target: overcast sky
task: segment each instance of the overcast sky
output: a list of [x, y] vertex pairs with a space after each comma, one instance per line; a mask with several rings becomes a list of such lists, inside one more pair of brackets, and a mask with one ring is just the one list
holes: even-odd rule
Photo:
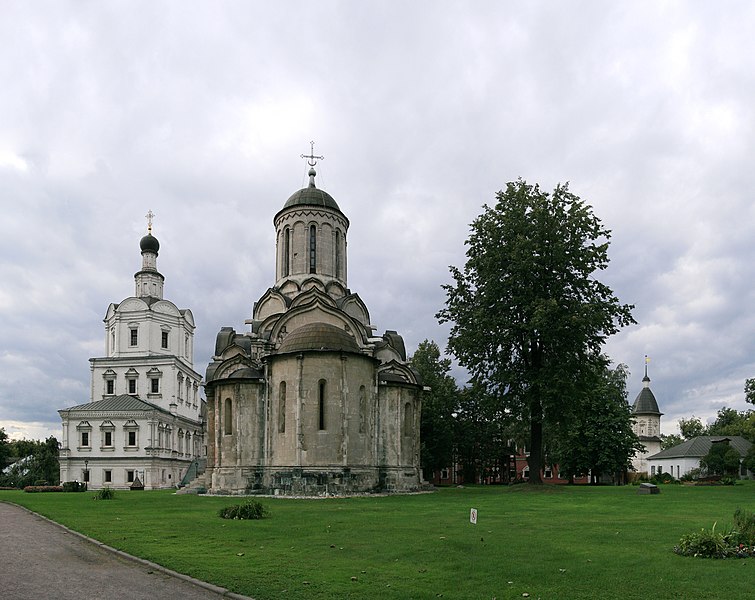
[[195, 369], [204, 374], [220, 326], [244, 331], [254, 303], [274, 281], [274, 215], [293, 192], [307, 184], [304, 160], [311, 139], [324, 159], [318, 166], [318, 186], [329, 191], [349, 219], [349, 287], [365, 300], [378, 331], [398, 329], [411, 352], [427, 337], [445, 346], [448, 330], [433, 318], [444, 302], [449, 265], [462, 266], [469, 224], [508, 182], [521, 177], [548, 190], [566, 180], [612, 231], [609, 269], [600, 275], [623, 302], [634, 304], [637, 323], [611, 339], [606, 352], [630, 368], [629, 401], [640, 392], [645, 353], [650, 356], [651, 385], [663, 413], [662, 431], [673, 434], [679, 417], [711, 419], [723, 405], [744, 410], [743, 380], [755, 375], [755, 35], [755, 4], [748, 2], [364, 2], [319, 0], [303, 2], [33, 2], [1, 0], [0, 15], [0, 424], [13, 437], [60, 436], [59, 409], [90, 401], [89, 358], [105, 354], [104, 317], [108, 305], [132, 295], [147, 210], [152, 210], [166, 297], [196, 316]]

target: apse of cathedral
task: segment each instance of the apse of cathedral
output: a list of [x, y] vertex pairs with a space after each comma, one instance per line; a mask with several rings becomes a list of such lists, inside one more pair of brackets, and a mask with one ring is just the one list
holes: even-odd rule
[[316, 155], [308, 155], [310, 185], [292, 194], [273, 218], [276, 235], [275, 283], [254, 304], [246, 333], [224, 326], [217, 335], [214, 354], [206, 372], [205, 385], [207, 400], [207, 469], [202, 478], [210, 493], [260, 493], [290, 495], [344, 494], [383, 491], [411, 491], [420, 488], [419, 431], [422, 386], [418, 375], [408, 364], [403, 338], [393, 330], [377, 336], [366, 305], [347, 285], [348, 219], [332, 196], [316, 186]]

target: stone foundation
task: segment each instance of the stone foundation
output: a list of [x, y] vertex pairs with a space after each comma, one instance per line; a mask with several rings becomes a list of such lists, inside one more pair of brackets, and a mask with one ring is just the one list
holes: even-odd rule
[[208, 469], [206, 476], [213, 494], [246, 495], [307, 496], [344, 496], [374, 493], [410, 493], [423, 489], [418, 472], [412, 468], [360, 468], [262, 467]]

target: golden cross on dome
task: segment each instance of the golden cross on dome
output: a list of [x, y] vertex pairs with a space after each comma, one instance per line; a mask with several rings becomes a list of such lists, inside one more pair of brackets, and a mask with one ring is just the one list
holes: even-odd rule
[[310, 141], [311, 150], [309, 155], [300, 154], [301, 158], [306, 158], [308, 163], [312, 167], [316, 166], [316, 160], [324, 160], [324, 156], [318, 156], [314, 155], [314, 141]]
[[151, 236], [152, 230], [152, 223], [153, 217], [157, 216], [150, 209], [146, 215], [144, 216], [147, 218], [148, 222], [148, 232]]

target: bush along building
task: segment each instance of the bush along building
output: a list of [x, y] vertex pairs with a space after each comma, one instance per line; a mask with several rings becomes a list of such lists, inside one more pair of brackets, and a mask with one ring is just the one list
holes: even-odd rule
[[207, 402], [207, 471], [188, 489], [204, 487], [211, 493], [264, 493], [290, 495], [346, 494], [379, 491], [410, 491], [420, 488], [419, 431], [422, 386], [417, 373], [408, 365], [403, 339], [393, 330], [376, 337], [366, 304], [347, 285], [347, 237], [349, 221], [332, 196], [315, 186], [315, 156], [309, 155], [309, 186], [294, 193], [273, 219], [276, 235], [275, 282], [253, 306], [249, 332], [239, 334], [231, 327], [221, 328], [205, 379]]
[[193, 369], [193, 339], [195, 326], [192, 313], [163, 298], [164, 276], [156, 269], [160, 243], [152, 234], [152, 214], [150, 210], [148, 232], [140, 241], [143, 268], [135, 274], [135, 295], [108, 307], [105, 318], [105, 356], [90, 359], [91, 379], [91, 397], [88, 403], [60, 410], [63, 431], [60, 454], [60, 481], [85, 481], [92, 489], [140, 487], [147, 489], [169, 488], [177, 485], [185, 475], [195, 473], [204, 450], [203, 419], [205, 404], [200, 395], [201, 376]]

